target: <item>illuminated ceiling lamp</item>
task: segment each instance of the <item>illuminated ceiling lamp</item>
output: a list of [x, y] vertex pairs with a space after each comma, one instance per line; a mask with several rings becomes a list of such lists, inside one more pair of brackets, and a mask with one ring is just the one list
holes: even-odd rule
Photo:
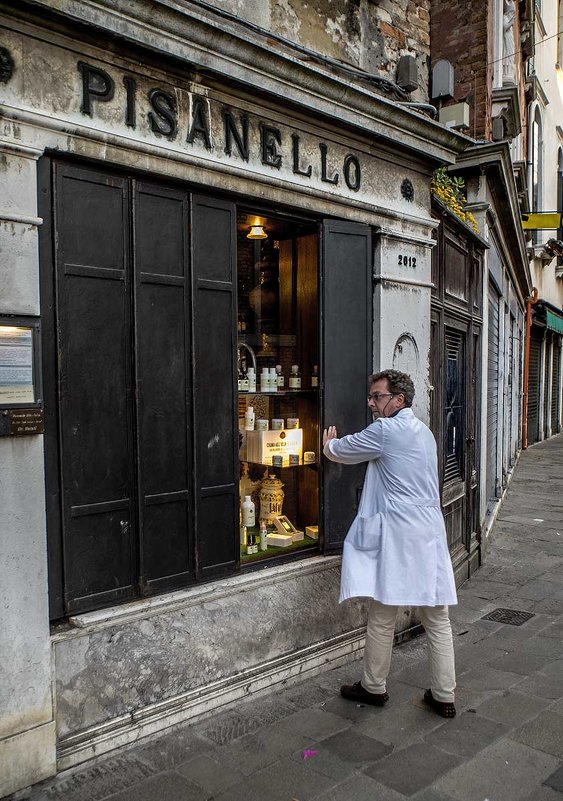
[[262, 225], [256, 224], [251, 226], [248, 235], [247, 233], [247, 238], [251, 240], [259, 240], [266, 239], [268, 236], [264, 229]]

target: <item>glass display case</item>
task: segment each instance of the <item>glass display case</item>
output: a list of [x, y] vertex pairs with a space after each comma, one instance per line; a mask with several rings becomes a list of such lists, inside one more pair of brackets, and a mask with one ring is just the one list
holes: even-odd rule
[[237, 223], [238, 319], [238, 394], [240, 481], [240, 552], [242, 564], [278, 556], [297, 550], [317, 547], [319, 535], [319, 466], [320, 448], [319, 417], [319, 339], [318, 232], [316, 226], [281, 218], [240, 212]]

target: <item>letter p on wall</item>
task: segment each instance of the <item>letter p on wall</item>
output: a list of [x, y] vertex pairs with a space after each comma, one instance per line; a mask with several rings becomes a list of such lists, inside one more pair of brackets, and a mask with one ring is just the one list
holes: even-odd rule
[[77, 66], [82, 76], [82, 95], [81, 112], [92, 117], [92, 104], [93, 100], [105, 101], [111, 101], [114, 95], [115, 85], [113, 80], [109, 74], [100, 68], [79, 61]]

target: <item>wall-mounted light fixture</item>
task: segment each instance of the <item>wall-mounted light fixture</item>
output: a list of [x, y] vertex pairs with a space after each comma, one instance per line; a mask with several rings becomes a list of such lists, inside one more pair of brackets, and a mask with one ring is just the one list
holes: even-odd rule
[[257, 224], [250, 227], [249, 233], [247, 234], [247, 238], [253, 240], [259, 240], [266, 239], [268, 236], [264, 229], [262, 225]]

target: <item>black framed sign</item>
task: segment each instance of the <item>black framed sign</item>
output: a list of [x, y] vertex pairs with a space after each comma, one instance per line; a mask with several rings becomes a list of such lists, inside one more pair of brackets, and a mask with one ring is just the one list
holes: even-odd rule
[[40, 361], [40, 324], [38, 318], [23, 316], [0, 315], [0, 436], [34, 434], [43, 433], [43, 418]]

